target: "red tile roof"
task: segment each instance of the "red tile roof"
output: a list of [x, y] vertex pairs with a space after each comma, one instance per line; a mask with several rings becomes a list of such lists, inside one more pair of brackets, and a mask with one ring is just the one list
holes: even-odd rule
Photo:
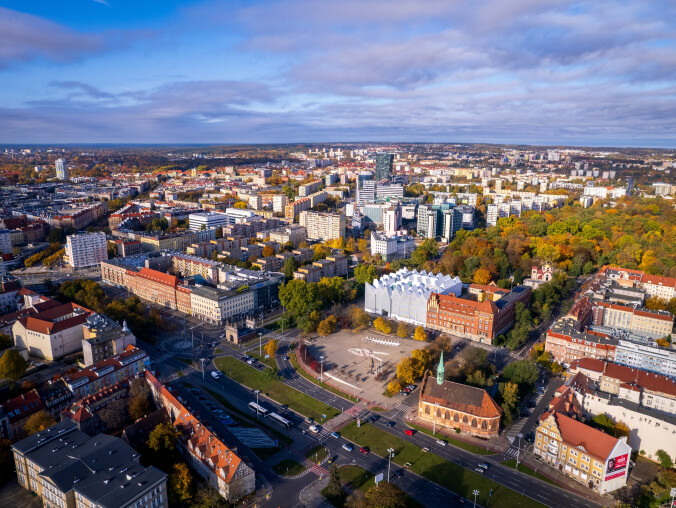
[[570, 446], [577, 447], [582, 447], [590, 455], [605, 462], [616, 445], [619, 439], [613, 437], [576, 420], [555, 411], [550, 412], [542, 416], [551, 414], [554, 418], [562, 438], [563, 442]]
[[173, 287], [175, 288], [180, 283], [180, 279], [173, 275], [168, 274], [147, 268], [143, 268], [134, 274], [137, 276], [149, 280]]
[[[51, 335], [55, 333], [81, 325], [85, 323], [87, 317], [94, 312], [74, 303], [69, 303], [56, 306], [47, 306], [46, 310], [18, 319], [22, 326], [28, 330], [38, 333]], [[58, 320], [76, 311], [82, 311], [78, 314], [65, 319]]]
[[9, 418], [11, 423], [22, 420], [37, 412], [44, 410], [45, 407], [35, 389], [28, 392], [3, 403], [2, 406]]
[[443, 385], [438, 385], [434, 377], [430, 376], [428, 371], [424, 378], [420, 393], [420, 400], [434, 404], [438, 404], [442, 407], [451, 409], [476, 416], [486, 418], [491, 418], [500, 417], [502, 410], [499, 405], [495, 402], [485, 390], [478, 388], [448, 381], [444, 381]]

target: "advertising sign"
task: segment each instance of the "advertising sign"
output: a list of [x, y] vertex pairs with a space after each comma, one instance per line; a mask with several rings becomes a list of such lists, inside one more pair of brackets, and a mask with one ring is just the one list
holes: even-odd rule
[[628, 463], [628, 454], [624, 454], [617, 457], [611, 458], [608, 462], [605, 481], [608, 481], [625, 475], [627, 467]]

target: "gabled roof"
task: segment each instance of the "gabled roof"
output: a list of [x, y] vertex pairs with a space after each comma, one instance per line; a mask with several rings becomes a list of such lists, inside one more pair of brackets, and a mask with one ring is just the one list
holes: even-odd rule
[[603, 432], [562, 414], [556, 411], [552, 411], [543, 414], [540, 420], [545, 420], [551, 415], [554, 419], [560, 433], [563, 442], [570, 446], [578, 448], [581, 447], [590, 455], [604, 462], [607, 460], [619, 440]]
[[180, 279], [173, 275], [168, 274], [147, 268], [144, 267], [135, 274], [137, 276], [149, 280], [173, 287], [175, 288], [180, 283]]
[[420, 393], [420, 400], [426, 402], [439, 405], [444, 408], [447, 408], [480, 417], [489, 418], [499, 417], [502, 413], [502, 409], [498, 405], [485, 390], [467, 385], [446, 381], [440, 385], [436, 383], [435, 378], [431, 377], [426, 373]]

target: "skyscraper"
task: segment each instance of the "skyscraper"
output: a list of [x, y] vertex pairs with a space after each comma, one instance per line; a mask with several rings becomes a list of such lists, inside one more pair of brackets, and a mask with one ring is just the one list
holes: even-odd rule
[[380, 181], [384, 179], [389, 179], [392, 170], [393, 164], [394, 155], [386, 153], [378, 153], [376, 156], [375, 181]]
[[67, 163], [65, 159], [60, 158], [55, 161], [56, 175], [59, 180], [68, 180], [68, 168]]

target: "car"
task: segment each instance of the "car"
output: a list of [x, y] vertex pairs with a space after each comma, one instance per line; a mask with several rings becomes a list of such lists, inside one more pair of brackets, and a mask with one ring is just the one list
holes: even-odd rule
[[404, 469], [408, 469], [413, 465], [409, 462], [406, 462], [404, 465]]
[[371, 423], [374, 423], [381, 418], [380, 417], [379, 415], [372, 415], [370, 418]]
[[482, 468], [484, 471], [488, 469], [489, 468], [489, 464], [484, 462], [485, 463], [482, 463], [478, 464], [478, 467]]
[[406, 429], [405, 432], [405, 434], [409, 436], [413, 436], [414, 434], [414, 430], [410, 429]]
[[400, 390], [399, 394], [404, 395], [406, 396], [410, 394], [410, 391]]
[[534, 432], [529, 432], [525, 437], [526, 442], [530, 443], [532, 444], [535, 440], [535, 436]]
[[312, 417], [307, 417], [306, 416], [305, 421], [308, 423], [312, 424], [314, 422], [314, 418]]
[[331, 432], [331, 437], [336, 438], [340, 438], [340, 434], [337, 432]]
[[394, 473], [396, 476], [400, 478], [403, 477], [404, 471], [403, 469], [399, 469], [394, 472]]
[[405, 387], [407, 388], [411, 391], [413, 391], [416, 387], [417, 386], [412, 384]]
[[288, 405], [284, 404], [280, 406], [281, 410], [284, 411], [288, 410]]
[[286, 362], [287, 361], [289, 360], [289, 356], [288, 355], [284, 355], [283, 358]]
[[477, 467], [473, 470], [476, 470], [474, 471], [480, 474], [484, 474], [485, 472], [485, 470], [484, 469], [480, 467]]
[[368, 454], [370, 453], [370, 449], [367, 447], [360, 447], [360, 452], [363, 454]]
[[465, 499], [460, 496], [456, 496], [455, 499], [456, 502], [460, 504], [465, 504]]
[[347, 443], [344, 444], [340, 447], [348, 452], [352, 452], [353, 450], [353, 446]]
[[332, 464], [334, 461], [336, 457], [333, 457], [333, 456], [328, 459], [328, 464]]
[[391, 421], [389, 421], [385, 423], [385, 426], [389, 428], [392, 428], [395, 424], [395, 422]]
[[443, 440], [440, 439], [436, 441], [437, 444], [441, 446], [447, 446], [447, 442]]
[[423, 452], [425, 452], [425, 453], [430, 451], [430, 448], [428, 447], [424, 447], [420, 450]]
[[313, 425], [309, 427], [309, 430], [313, 433], [318, 433], [320, 429], [319, 428], [317, 425]]

